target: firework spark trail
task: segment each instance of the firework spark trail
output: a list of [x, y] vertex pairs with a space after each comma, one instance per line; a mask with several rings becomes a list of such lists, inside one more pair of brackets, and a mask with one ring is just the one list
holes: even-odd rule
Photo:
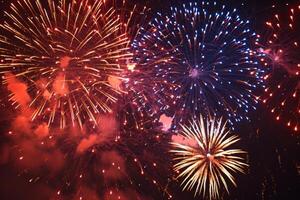
[[272, 11], [276, 10], [277, 13], [271, 19], [265, 23], [266, 28], [266, 32], [261, 35], [261, 47], [259, 50], [265, 54], [265, 57], [261, 59], [265, 66], [272, 66], [265, 78], [268, 85], [265, 90], [265, 94], [260, 98], [274, 114], [277, 120], [281, 120], [295, 131], [299, 131], [300, 115], [300, 68], [300, 28], [299, 24], [300, 16], [300, 6], [289, 8], [291, 6], [287, 5], [282, 7], [284, 11], [280, 12], [281, 10], [274, 5]]
[[[150, 184], [150, 188], [162, 192], [166, 195], [171, 196], [167, 188], [164, 188], [164, 183], [167, 179], [165, 175], [163, 180], [158, 174], [162, 171], [158, 171], [166, 165], [160, 165], [167, 157], [161, 157], [162, 151], [161, 146], [165, 147], [166, 146], [159, 143], [166, 144], [166, 138], [160, 138], [158, 133], [154, 131], [141, 131], [125, 129], [128, 126], [122, 127], [117, 125], [120, 121], [115, 118], [111, 119], [106, 117], [101, 120], [106, 122], [104, 123], [99, 123], [99, 126], [101, 134], [96, 134], [97, 130], [87, 138], [83, 134], [79, 134], [78, 137], [83, 138], [77, 146], [75, 156], [70, 155], [74, 150], [69, 151], [70, 149], [74, 149], [74, 138], [66, 137], [68, 145], [59, 145], [62, 146], [69, 146], [65, 151], [72, 162], [72, 168], [75, 168], [76, 173], [68, 168], [67, 172], [64, 174], [69, 174], [70, 177], [83, 175], [85, 177], [90, 176], [95, 178], [100, 176], [101, 180], [98, 185], [105, 191], [112, 183], [115, 176], [120, 181], [122, 181], [122, 187], [118, 189], [119, 185], [114, 186], [118, 190], [128, 186], [130, 188], [135, 186], [139, 187], [141, 180], [146, 181]], [[111, 150], [118, 153], [122, 159], [122, 162], [113, 161], [114, 157], [108, 155]], [[75, 179], [71, 184], [78, 184]], [[60, 190], [61, 194], [64, 193], [62, 188]], [[164, 175], [168, 174], [164, 170]], [[124, 169], [126, 162], [126, 170]], [[120, 168], [120, 170], [118, 166], [124, 166]], [[102, 125], [106, 127], [101, 128]], [[115, 133], [108, 133], [112, 131]], [[113, 122], [108, 121], [113, 120]]]
[[236, 185], [233, 174], [232, 173], [240, 172], [244, 173], [244, 169], [247, 165], [239, 155], [247, 152], [237, 149], [232, 149], [229, 147], [239, 141], [239, 137], [235, 135], [229, 136], [230, 131], [226, 130], [226, 123], [223, 123], [222, 119], [208, 119], [205, 121], [201, 115], [199, 121], [194, 120], [190, 124], [190, 126], [182, 125], [182, 136], [173, 136], [172, 149], [171, 151], [174, 155], [174, 170], [179, 173], [178, 178], [182, 178], [183, 190], [195, 190], [195, 195], [203, 193], [202, 194], [204, 198], [207, 194], [210, 199], [217, 199], [220, 195], [220, 189], [225, 188], [229, 194], [227, 182], [228, 181]]
[[[207, 115], [216, 113], [227, 118], [231, 124], [244, 119], [248, 119], [247, 114], [251, 109], [255, 109], [256, 98], [253, 92], [262, 82], [262, 72], [258, 60], [252, 50], [257, 39], [256, 34], [250, 30], [250, 22], [240, 18], [236, 10], [227, 11], [225, 6], [220, 7], [215, 3], [201, 2], [185, 4], [171, 9], [171, 13], [165, 14], [158, 13], [152, 21], [141, 29], [133, 43], [136, 73], [132, 73], [136, 81], [136, 86], [146, 97], [149, 102], [152, 98], [155, 104], [163, 114], [174, 115], [178, 122], [183, 122], [185, 118], [202, 113]], [[220, 10], [216, 14], [215, 10]]]
[[[117, 110], [119, 120], [124, 124], [122, 125], [132, 129], [142, 130], [148, 127], [149, 125], [154, 123], [152, 122], [158, 120], [153, 117], [155, 112], [152, 108], [153, 102], [150, 102], [144, 92], [148, 89], [140, 88], [142, 87], [139, 75], [145, 72], [136, 69], [136, 65], [135, 60], [131, 59], [127, 61], [127, 68], [124, 72], [125, 79], [122, 86], [125, 92], [119, 102]], [[117, 11], [119, 11], [122, 21], [124, 25], [124, 30], [128, 35], [130, 39], [130, 43], [128, 43], [128, 48], [133, 52], [131, 45], [134, 40], [144, 24], [148, 23], [150, 17], [151, 9], [146, 5], [143, 6], [135, 4], [132, 4], [132, 2], [123, 0], [121, 4], [116, 3], [116, 7], [121, 8]], [[151, 87], [151, 85], [147, 85], [146, 87]]]
[[65, 127], [70, 119], [73, 125], [77, 122], [81, 127], [85, 120], [96, 122], [96, 114], [111, 112], [111, 104], [116, 102], [119, 95], [124, 92], [118, 87], [122, 80], [121, 73], [126, 67], [125, 62], [132, 56], [127, 47], [129, 40], [126, 33], [122, 30], [124, 26], [113, 7], [108, 2], [83, 0], [79, 2], [74, 0], [50, 1], [45, 2], [28, 0], [22, 0], [11, 4], [10, 9], [5, 12], [6, 20], [1, 26], [2, 33], [0, 37], [1, 49], [1, 61], [0, 65], [1, 73], [12, 73], [17, 78], [28, 85], [28, 90], [32, 98], [30, 105], [33, 110], [32, 119], [40, 119], [48, 121], [48, 125], [59, 121], [61, 129]]
[[[163, 172], [163, 178], [159, 175], [161, 168], [165, 168], [165, 160], [167, 156], [162, 157], [161, 144], [167, 144], [166, 139], [160, 138], [159, 133], [152, 130], [147, 132], [144, 131], [136, 132], [136, 130], [124, 130], [125, 127], [119, 126], [120, 121], [115, 118], [114, 114], [100, 116], [97, 120], [99, 125], [95, 128], [88, 127], [87, 123], [85, 123], [83, 129], [71, 127], [55, 130], [50, 130], [46, 124], [37, 126], [36, 122], [32, 122], [25, 114], [19, 116], [13, 121], [9, 137], [11, 141], [6, 149], [10, 155], [10, 159], [17, 168], [18, 171], [26, 180], [29, 176], [29, 182], [36, 180], [40, 183], [47, 182], [52, 189], [57, 192], [54, 194], [61, 198], [69, 194], [74, 195], [72, 188], [80, 189], [87, 183], [96, 183], [98, 190], [105, 191], [112, 189], [121, 190], [130, 188], [139, 190], [140, 181], [146, 181], [150, 186], [151, 190], [155, 190], [162, 192], [166, 195], [170, 196], [168, 188], [164, 188], [168, 173]], [[43, 169], [48, 168], [49, 175], [42, 174]], [[55, 180], [51, 179], [54, 174]]]

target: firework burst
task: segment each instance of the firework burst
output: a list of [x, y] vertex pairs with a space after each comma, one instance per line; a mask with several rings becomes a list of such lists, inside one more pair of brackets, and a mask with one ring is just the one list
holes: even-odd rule
[[[265, 23], [266, 27], [266, 33], [262, 34], [261, 39], [262, 40], [260, 51], [264, 53], [265, 57], [260, 60], [267, 66], [272, 66], [269, 72], [265, 77], [268, 85], [265, 90], [265, 94], [261, 98], [264, 103], [269, 107], [272, 113], [274, 113], [277, 120], [282, 120], [295, 131], [299, 131], [300, 113], [300, 36], [299, 38], [300, 30], [299, 22], [300, 18], [300, 6], [291, 8], [287, 5], [282, 7], [284, 11], [281, 11], [274, 6], [273, 7], [278, 13], [274, 14], [273, 18]], [[288, 10], [288, 15], [286, 12]]]
[[257, 38], [255, 33], [251, 32], [249, 22], [240, 18], [236, 10], [227, 11], [225, 6], [220, 7], [215, 3], [203, 2], [184, 4], [179, 7], [172, 7], [169, 14], [158, 13], [152, 21], [140, 30], [133, 43], [134, 57], [136, 65], [135, 70], [140, 72], [137, 87], [141, 87], [148, 99], [155, 99], [156, 111], [175, 116], [176, 121], [182, 122], [185, 115], [187, 120], [191, 115], [219, 113], [229, 119], [229, 124], [247, 118], [246, 113], [253, 108], [256, 101], [253, 92], [256, 87], [262, 83], [261, 72], [255, 55], [253, 56], [252, 46]]
[[179, 174], [178, 178], [183, 178], [182, 185], [184, 185], [183, 190], [195, 190], [195, 195], [202, 193], [204, 198], [207, 194], [211, 200], [219, 197], [220, 188], [225, 188], [228, 193], [228, 186], [226, 181], [229, 181], [235, 185], [236, 184], [232, 173], [240, 172], [244, 173], [245, 164], [242, 157], [238, 155], [246, 153], [239, 149], [230, 149], [230, 146], [239, 141], [238, 136], [227, 136], [231, 133], [226, 128], [226, 123], [222, 123], [222, 119], [216, 119], [204, 120], [201, 115], [199, 121], [194, 120], [190, 124], [190, 126], [182, 126], [182, 136], [175, 136], [172, 142], [173, 150], [170, 151], [175, 154], [174, 162], [175, 160], [174, 170], [180, 173]]
[[[48, 121], [48, 124], [59, 122], [61, 128], [66, 126], [68, 120], [71, 119], [72, 125], [76, 123], [80, 125], [86, 120], [96, 123], [96, 114], [111, 112], [111, 105], [117, 101], [118, 95], [122, 93], [120, 86], [122, 81], [121, 73], [126, 65], [126, 61], [131, 55], [127, 48], [129, 40], [124, 30], [124, 26], [111, 3], [103, 1], [82, 1], [68, 0], [42, 1], [22, 0], [11, 4], [10, 9], [5, 13], [6, 17], [5, 23], [1, 24], [0, 48], [1, 58], [1, 73], [5, 74], [7, 79], [15, 77], [27, 85], [27, 90], [31, 98], [29, 105], [32, 110], [32, 119], [40, 119]], [[10, 100], [15, 101], [13, 93]]]

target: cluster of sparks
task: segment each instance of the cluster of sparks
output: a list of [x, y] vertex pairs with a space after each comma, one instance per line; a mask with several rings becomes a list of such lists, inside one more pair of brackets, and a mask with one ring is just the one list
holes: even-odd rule
[[[249, 21], [241, 19], [236, 9], [230, 11], [214, 2], [201, 2], [184, 4], [177, 7], [171, 7], [169, 12], [156, 14], [148, 23], [146, 14], [149, 10], [145, 7], [141, 8], [133, 7], [132, 11], [123, 13], [122, 9], [117, 10], [115, 2], [83, 0], [20, 0], [11, 4], [9, 10], [5, 12], [5, 20], [0, 26], [0, 70], [4, 84], [11, 93], [8, 98], [14, 107], [29, 111], [31, 120], [42, 126], [29, 126], [29, 132], [54, 140], [49, 131], [49, 126], [60, 127], [61, 132], [68, 131], [78, 125], [85, 134], [62, 136], [78, 145], [74, 151], [81, 155], [114, 148], [120, 150], [109, 152], [121, 163], [119, 165], [107, 158], [113, 167], [127, 175], [123, 170], [125, 162], [117, 152], [121, 152], [137, 166], [142, 176], [147, 170], [132, 148], [139, 139], [135, 132], [147, 132], [148, 140], [142, 144], [149, 149], [150, 143], [162, 143], [167, 137], [155, 136], [148, 133], [160, 130], [158, 123], [166, 121], [164, 132], [177, 130], [177, 124], [185, 124], [190, 120], [190, 125], [181, 125], [182, 130], [180, 136], [174, 135], [171, 151], [174, 156], [174, 171], [179, 173], [178, 178], [182, 180], [183, 190], [194, 190], [196, 195], [201, 194], [215, 200], [220, 197], [220, 192], [223, 188], [229, 193], [228, 182], [236, 185], [233, 173], [244, 172], [247, 165], [241, 155], [246, 151], [232, 148], [240, 139], [226, 128], [228, 122], [234, 129], [235, 123], [249, 119], [248, 112], [255, 110], [258, 99], [256, 92], [267, 81], [268, 85], [265, 89], [266, 97], [261, 97], [278, 119], [287, 118], [287, 125], [298, 131], [300, 110], [299, 97], [300, 42], [296, 36], [300, 33], [298, 25], [300, 6], [290, 10], [289, 23], [281, 23], [284, 19], [275, 14], [274, 21], [265, 23], [272, 33], [265, 37], [258, 36], [251, 30]], [[171, 198], [171, 194], [153, 178], [152, 182]], [[266, 74], [262, 63], [267, 66], [272, 65], [272, 70]], [[13, 86], [28, 96], [17, 95]], [[156, 170], [157, 160], [150, 168]], [[106, 169], [102, 168], [101, 172], [105, 177]], [[264, 44], [260, 41], [266, 38], [268, 42]], [[130, 184], [135, 181], [128, 177]], [[147, 138], [142, 133], [139, 137]], [[62, 194], [60, 189], [56, 195]], [[25, 159], [20, 155], [19, 160]], [[47, 127], [43, 126], [46, 121]]]
[[[71, 119], [73, 125], [77, 122], [81, 127], [84, 119], [96, 122], [95, 116], [100, 113], [111, 112], [111, 104], [117, 102], [117, 97], [121, 92], [120, 86], [121, 79], [120, 75], [130, 54], [127, 50], [128, 38], [123, 30], [123, 25], [114, 9], [109, 7], [102, 1], [90, 1], [86, 0], [80, 1], [71, 0], [51, 1], [46, 2], [25, 0], [12, 3], [9, 12], [5, 12], [6, 20], [1, 26], [2, 35], [0, 39], [1, 47], [1, 72], [7, 75], [7, 79], [13, 76], [26, 83], [32, 100], [29, 104], [33, 110], [32, 119], [40, 119], [47, 120], [49, 124], [59, 121], [61, 128], [65, 127], [68, 119]], [[17, 101], [12, 95], [11, 100]]]
[[172, 143], [173, 149], [171, 152], [175, 154], [174, 162], [175, 161], [174, 167], [175, 171], [179, 171], [179, 175], [178, 177], [183, 179], [182, 184], [184, 189], [190, 190], [195, 189], [195, 195], [198, 193], [202, 193], [204, 198], [207, 194], [210, 199], [216, 199], [219, 197], [221, 185], [228, 193], [227, 179], [235, 185], [234, 177], [232, 175], [233, 172], [244, 172], [245, 164], [242, 157], [239, 157], [240, 154], [244, 154], [245, 152], [239, 149], [230, 149], [231, 146], [240, 140], [237, 135], [229, 136], [230, 132], [226, 128], [226, 123], [223, 123], [222, 119], [216, 119], [216, 118], [204, 120], [200, 115], [200, 119], [192, 121], [189, 126], [181, 126], [182, 128], [181, 134], [184, 139]]
[[[299, 24], [300, 16], [300, 6], [289, 8], [289, 6], [284, 6], [284, 11], [288, 9], [288, 15], [284, 12], [284, 14], [275, 14], [271, 20], [266, 22], [267, 32], [261, 37], [265, 44], [262, 44], [261, 50], [266, 56], [261, 59], [266, 66], [271, 66], [270, 73], [264, 77], [268, 84], [267, 88], [265, 90], [265, 95], [262, 96], [262, 101], [270, 108], [271, 112], [275, 114], [276, 120], [282, 120], [287, 126], [292, 128], [295, 132], [299, 131], [300, 115], [300, 38], [299, 40], [300, 28]], [[276, 9], [275, 5], [273, 9]]]
[[256, 100], [253, 91], [262, 83], [262, 71], [258, 62], [253, 53], [253, 46], [257, 36], [249, 29], [249, 21], [242, 20], [234, 9], [232, 12], [226, 11], [225, 6], [219, 8], [216, 2], [187, 3], [179, 7], [171, 7], [171, 14], [165, 14], [159, 13], [146, 27], [142, 27], [132, 44], [134, 50], [134, 57], [136, 64], [136, 70], [142, 71], [139, 77], [139, 82], [143, 82], [142, 85], [151, 85], [151, 91], [146, 89], [145, 93], [152, 93], [146, 97], [155, 99], [159, 112], [170, 115], [175, 116], [176, 121], [183, 122], [184, 118], [188, 119], [192, 116], [203, 114], [215, 114], [226, 117], [231, 124], [247, 118], [247, 114], [251, 109], [255, 109]]

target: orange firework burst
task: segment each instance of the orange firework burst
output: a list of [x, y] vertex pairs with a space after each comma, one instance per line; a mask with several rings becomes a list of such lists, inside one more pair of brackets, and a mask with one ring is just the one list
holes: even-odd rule
[[178, 178], [183, 178], [182, 185], [184, 185], [183, 190], [195, 190], [195, 195], [202, 193], [204, 198], [207, 194], [210, 199], [218, 199], [220, 188], [224, 187], [228, 193], [227, 179], [236, 186], [236, 184], [232, 173], [239, 172], [244, 172], [244, 168], [248, 165], [243, 162], [243, 158], [237, 155], [247, 153], [239, 149], [230, 149], [229, 147], [239, 141], [239, 137], [235, 135], [228, 137], [230, 131], [226, 130], [226, 123], [222, 123], [222, 119], [212, 119], [204, 121], [203, 117], [201, 115], [199, 121], [194, 120], [190, 124], [190, 126], [182, 126], [182, 136], [173, 136], [173, 150], [170, 151], [175, 154], [174, 162], [175, 160], [174, 171], [180, 172]]
[[[276, 120], [281, 120], [295, 131], [299, 131], [300, 115], [300, 36], [300, 28], [299, 24], [300, 16], [300, 5], [296, 7], [291, 8], [287, 5], [279, 8], [272, 6], [276, 11], [272, 19], [265, 23], [267, 31], [261, 37], [261, 44], [262, 48], [260, 49], [266, 56], [260, 60], [267, 66], [271, 66], [271, 71], [264, 77], [268, 84], [267, 88], [265, 90], [265, 95], [260, 99], [270, 108], [271, 112], [275, 114]], [[286, 13], [288, 10], [288, 16]]]
[[[124, 30], [124, 26], [116, 12], [112, 3], [102, 1], [50, 0], [46, 2], [39, 0], [21, 0], [11, 4], [10, 9], [5, 12], [6, 20], [1, 26], [0, 42], [1, 46], [0, 53], [1, 61], [0, 65], [1, 73], [6, 75], [5, 84], [11, 76], [16, 78], [27, 86], [31, 100], [28, 104], [32, 111], [32, 119], [40, 119], [48, 121], [48, 125], [59, 121], [61, 129], [65, 127], [69, 118], [73, 125], [77, 124], [81, 126], [86, 119], [96, 124], [95, 115], [102, 112], [111, 112], [111, 105], [117, 101], [119, 95], [122, 91], [120, 85], [123, 79], [120, 74], [126, 67], [126, 62], [131, 56], [127, 48], [129, 40]], [[11, 94], [10, 99], [15, 102], [14, 94]]]

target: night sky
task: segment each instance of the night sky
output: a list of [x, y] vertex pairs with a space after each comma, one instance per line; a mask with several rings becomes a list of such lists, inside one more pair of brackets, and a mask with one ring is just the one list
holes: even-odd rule
[[[121, 157], [126, 160], [122, 165], [126, 165], [127, 170], [125, 181], [119, 180], [114, 184], [106, 183], [104, 179], [91, 175], [90, 171], [96, 170], [99, 160], [97, 156], [86, 153], [80, 158], [75, 156], [74, 161], [70, 160], [63, 162], [66, 166], [59, 172], [52, 174], [51, 170], [42, 167], [32, 170], [19, 166], [15, 161], [17, 153], [10, 153], [18, 148], [11, 138], [11, 124], [16, 116], [16, 112], [6, 99], [7, 92], [3, 83], [0, 90], [1, 98], [0, 129], [0, 199], [7, 200], [78, 199], [83, 195], [87, 200], [118, 199], [105, 196], [109, 187], [122, 188], [124, 199], [160, 200], [168, 199], [168, 194], [175, 200], [203, 199], [200, 196], [193, 198], [193, 192], [182, 192], [179, 182], [175, 181], [171, 171], [170, 159], [168, 151], [168, 142], [171, 136], [163, 133], [159, 141], [154, 138], [160, 134], [158, 129], [146, 130], [152, 134], [147, 134], [142, 138], [132, 139], [128, 138], [124, 143], [133, 144], [129, 154], [122, 146], [115, 146], [106, 145], [98, 147], [97, 151], [111, 151], [115, 148], [120, 152]], [[295, 132], [279, 121], [271, 114], [264, 104], [258, 103], [256, 111], [252, 111], [250, 115], [251, 122], [244, 121], [238, 124], [233, 132], [242, 137], [238, 147], [248, 152], [246, 159], [249, 166], [245, 174], [235, 174], [237, 187], [230, 185], [228, 195], [225, 191], [221, 193], [222, 199], [251, 200], [287, 200], [300, 199], [300, 137], [299, 132]], [[256, 32], [262, 32], [267, 18], [272, 14], [270, 11], [273, 4], [280, 5], [287, 3], [293, 4], [298, 1], [249, 0], [242, 3], [237, 0], [226, 0], [221, 2], [230, 8], [237, 8], [241, 16], [249, 19]], [[151, 8], [152, 12], [162, 11], [173, 5], [182, 1], [162, 0], [154, 0], [150, 1], [134, 0], [138, 4], [144, 4]], [[139, 168], [135, 163], [127, 160], [134, 159], [132, 152], [137, 154], [140, 158], [142, 165], [146, 166], [145, 175], [140, 176], [138, 172]], [[3, 21], [3, 15], [8, 3], [15, 0], [0, 0], [1, 24]], [[58, 141], [66, 149], [74, 149], [70, 141]], [[75, 178], [82, 173], [90, 177], [83, 180]], [[59, 166], [66, 156], [57, 155]], [[53, 154], [49, 153], [47, 159], [53, 159], [56, 155], [51, 149]], [[50, 169], [61, 170], [56, 165]], [[157, 167], [150, 166], [157, 162]], [[31, 154], [38, 157], [40, 153]], [[144, 155], [138, 152], [143, 149]], [[58, 191], [64, 194], [57, 196]], [[158, 184], [152, 184], [154, 179]]]

